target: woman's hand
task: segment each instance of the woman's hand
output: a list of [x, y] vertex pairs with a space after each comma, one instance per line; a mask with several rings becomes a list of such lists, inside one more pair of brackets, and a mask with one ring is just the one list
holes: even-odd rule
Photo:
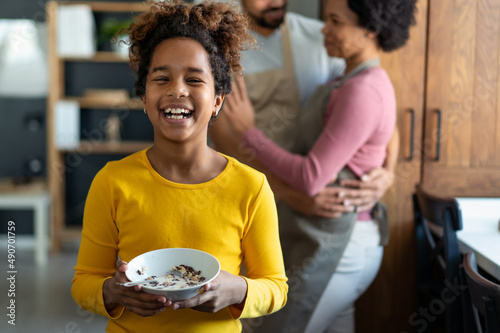
[[304, 193], [288, 189], [287, 191], [281, 191], [279, 198], [283, 200], [292, 208], [302, 214], [308, 216], [328, 218], [335, 218], [340, 217], [343, 213], [369, 211], [382, 197], [388, 189], [392, 186], [394, 176], [392, 172], [384, 168], [376, 168], [363, 176], [361, 180], [344, 180], [339, 183], [344, 187], [326, 187], [313, 197], [309, 197]]
[[192, 308], [199, 311], [205, 312], [214, 313], [225, 307], [232, 305], [241, 306], [240, 310], [246, 297], [247, 289], [247, 285], [245, 279], [239, 276], [236, 276], [226, 271], [221, 270], [217, 278], [204, 286], [204, 291], [191, 299], [175, 302], [171, 305], [174, 310], [182, 308]]
[[103, 291], [104, 303], [108, 313], [120, 305], [122, 305], [130, 311], [144, 317], [154, 315], [166, 309], [166, 307], [171, 305], [172, 303], [163, 296], [155, 295], [147, 293], [141, 291], [141, 286], [126, 287], [117, 285], [116, 282], [129, 282], [125, 275], [125, 272], [128, 268], [127, 262], [122, 261], [117, 262], [117, 270], [115, 274], [112, 278], [105, 281], [103, 285]]
[[345, 191], [346, 193], [344, 203], [349, 206], [350, 205], [355, 206], [358, 212], [370, 210], [382, 197], [392, 185], [394, 180], [394, 176], [393, 172], [385, 168], [380, 167], [372, 170], [368, 173], [362, 176], [361, 180], [344, 180], [340, 182], [341, 185], [353, 188]]
[[255, 127], [255, 116], [253, 107], [248, 97], [245, 83], [243, 77], [238, 74], [233, 81], [231, 94], [227, 95], [223, 111], [225, 115], [234, 129], [241, 137], [249, 130]]
[[312, 198], [304, 193], [294, 189], [290, 189], [286, 192], [282, 192], [282, 194], [279, 198], [283, 200], [285, 203], [296, 211], [306, 216], [329, 218], [335, 218], [340, 217], [344, 212], [353, 212], [353, 206], [344, 206], [344, 188], [336, 187], [326, 187]]

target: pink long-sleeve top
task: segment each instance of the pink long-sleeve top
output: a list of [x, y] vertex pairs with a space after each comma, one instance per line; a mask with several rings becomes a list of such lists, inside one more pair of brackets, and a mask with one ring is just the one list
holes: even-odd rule
[[292, 186], [311, 196], [315, 195], [334, 179], [344, 166], [348, 166], [356, 175], [360, 176], [374, 168], [382, 165], [386, 155], [386, 147], [394, 128], [396, 120], [396, 105], [394, 92], [392, 84], [386, 72], [380, 66], [367, 69], [348, 80], [342, 85], [331, 93], [324, 117], [324, 129], [312, 148], [306, 156], [293, 154], [281, 148], [264, 135], [259, 129], [254, 128], [245, 133], [243, 141], [255, 154], [258, 159], [276, 175]]

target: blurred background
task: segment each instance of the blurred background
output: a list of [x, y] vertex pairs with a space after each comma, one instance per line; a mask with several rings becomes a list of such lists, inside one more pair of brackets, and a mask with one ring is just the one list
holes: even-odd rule
[[[123, 3], [135, 3], [127, 0], [98, 2], [111, 4], [112, 10], [93, 10], [88, 18], [84, 12], [66, 13], [69, 24], [57, 20], [56, 28], [61, 36], [57, 42], [58, 54], [50, 54], [48, 47], [50, 40], [49, 21], [50, 11], [47, 6], [48, 0], [1, 0], [0, 5], [0, 242], [1, 254], [0, 267], [4, 273], [9, 271], [7, 257], [8, 221], [15, 221], [15, 276], [16, 326], [8, 324], [3, 310], [0, 322], [0, 332], [104, 332], [106, 319], [79, 309], [70, 296], [70, 292], [86, 195], [94, 175], [110, 160], [119, 159], [152, 142], [152, 128], [133, 100], [133, 75], [124, 56], [129, 51], [110, 42], [111, 37], [123, 27], [128, 25], [133, 14]], [[56, 206], [66, 234], [58, 241], [56, 254], [47, 257], [39, 252], [53, 245], [46, 238], [40, 246], [35, 237], [36, 208], [38, 204], [42, 215]], [[74, 104], [60, 105], [66, 115], [73, 114], [73, 118], [60, 118], [47, 112], [49, 105], [55, 106], [50, 96], [54, 96], [54, 89], [66, 96], [78, 96], [77, 109]], [[61, 169], [64, 177], [61, 200], [49, 196], [48, 176], [51, 167]], [[311, 17], [319, 17], [320, 2], [293, 0], [289, 4], [289, 9]], [[0, 307], [5, 310], [11, 297], [7, 297], [11, 283], [4, 276], [0, 281]], [[61, 146], [47, 144], [52, 131], [54, 136], [62, 135]], [[45, 235], [53, 232], [49, 217], [45, 217]], [[61, 160], [61, 164], [47, 164], [51, 153]], [[92, 32], [89, 46], [84, 42], [88, 36], [80, 34], [85, 28]], [[81, 150], [84, 142], [91, 142], [90, 151]], [[49, 61], [57, 61], [51, 68], [59, 68], [58, 72], [49, 71]], [[55, 85], [50, 80], [51, 76], [62, 76]], [[63, 128], [50, 125], [59, 121], [63, 123]], [[110, 149], [105, 143], [119, 143]], [[79, 1], [78, 3], [97, 3], [97, 1]], [[71, 21], [71, 15], [77, 15], [77, 19]], [[113, 123], [116, 130], [108, 130]], [[70, 133], [63, 133], [77, 127]]]

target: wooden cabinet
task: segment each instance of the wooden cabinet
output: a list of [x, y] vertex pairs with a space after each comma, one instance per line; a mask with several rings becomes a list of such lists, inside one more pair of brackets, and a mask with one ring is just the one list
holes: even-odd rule
[[425, 132], [422, 144], [423, 160], [423, 174], [422, 179], [424, 188], [432, 193], [447, 196], [500, 196], [500, 108], [498, 79], [499, 71], [500, 2], [496, 0], [447, 0], [430, 2], [429, 18], [427, 80], [425, 115]]
[[418, 1], [417, 26], [412, 29], [409, 44], [397, 52], [386, 54], [382, 57], [382, 66], [387, 70], [395, 87], [398, 104], [398, 126], [401, 138], [401, 145], [395, 184], [383, 199], [389, 206], [391, 238], [385, 252], [381, 269], [375, 281], [357, 303], [357, 332], [414, 332], [412, 317], [416, 310], [414, 306], [415, 280], [415, 246], [413, 224], [413, 208], [411, 198], [416, 183], [421, 182], [426, 190], [440, 196], [500, 196], [500, 108], [498, 79], [500, 68], [500, 2], [493, 0], [442, 0], [436, 1]]
[[[48, 132], [48, 174], [49, 186], [52, 197], [53, 213], [53, 222], [51, 228], [52, 243], [53, 251], [58, 251], [61, 245], [61, 241], [66, 237], [79, 237], [81, 228], [77, 228], [73, 231], [66, 226], [65, 219], [66, 178], [68, 174], [68, 164], [76, 157], [87, 156], [91, 154], [129, 154], [145, 148], [152, 144], [148, 141], [125, 141], [110, 143], [102, 139], [103, 135], [89, 140], [81, 140], [79, 146], [71, 149], [60, 149], [55, 142], [55, 106], [58, 100], [73, 100], [78, 102], [82, 114], [90, 109], [109, 110], [124, 110], [128, 112], [142, 112], [143, 108], [142, 103], [139, 99], [122, 100], [118, 103], [106, 98], [99, 100], [87, 98], [83, 96], [68, 96], [65, 88], [68, 80], [78, 80], [78, 77], [68, 77], [65, 72], [68, 64], [83, 63], [112, 65], [122, 63], [124, 70], [130, 71], [127, 64], [129, 60], [113, 52], [99, 51], [91, 58], [60, 57], [57, 52], [58, 11], [61, 6], [69, 6], [77, 4], [84, 4], [89, 5], [94, 13], [122, 13], [130, 15], [147, 9], [147, 5], [143, 3], [127, 2], [64, 2], [48, 1], [47, 6], [47, 19], [49, 34], [49, 63], [51, 76], [47, 110], [48, 114], [47, 120]], [[96, 76], [101, 75], [96, 69]], [[130, 76], [131, 84], [133, 81], [132, 74]]]

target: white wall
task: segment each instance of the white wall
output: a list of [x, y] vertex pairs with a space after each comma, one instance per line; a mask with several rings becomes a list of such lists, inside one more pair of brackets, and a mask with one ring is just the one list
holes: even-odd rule
[[288, 9], [290, 11], [296, 12], [309, 17], [315, 18], [319, 18], [319, 9], [321, 0], [289, 0]]
[[[289, 0], [288, 9], [290, 11], [296, 12], [309, 17], [315, 18], [319, 18], [319, 9], [321, 0]], [[201, 2], [201, 0], [193, 0], [197, 3]], [[229, 0], [217, 0], [222, 2], [226, 2]]]

